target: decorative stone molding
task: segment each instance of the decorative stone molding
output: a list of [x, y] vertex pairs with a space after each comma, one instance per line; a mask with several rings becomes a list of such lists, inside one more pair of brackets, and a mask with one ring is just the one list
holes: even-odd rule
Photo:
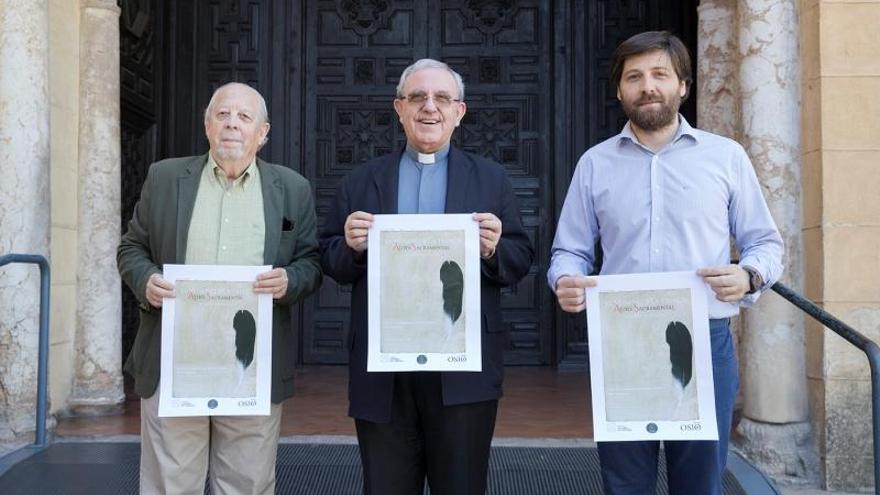
[[741, 441], [736, 442], [735, 450], [754, 463], [760, 466], [763, 472], [771, 474], [776, 481], [791, 485], [814, 485], [820, 470], [818, 457], [815, 452], [810, 424], [803, 422], [787, 424], [771, 424], [756, 422], [744, 417], [736, 427], [735, 437]]

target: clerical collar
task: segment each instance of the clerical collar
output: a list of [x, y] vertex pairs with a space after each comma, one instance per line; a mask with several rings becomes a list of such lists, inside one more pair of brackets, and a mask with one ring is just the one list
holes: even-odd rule
[[433, 164], [446, 158], [449, 152], [449, 146], [448, 144], [434, 153], [421, 153], [407, 145], [405, 152], [413, 161], [422, 164]]

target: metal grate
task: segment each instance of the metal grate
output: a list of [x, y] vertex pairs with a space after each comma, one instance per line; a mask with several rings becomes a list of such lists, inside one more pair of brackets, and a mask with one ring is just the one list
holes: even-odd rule
[[[136, 494], [138, 486], [139, 443], [57, 443], [15, 465], [0, 478], [0, 493], [5, 495]], [[489, 495], [602, 494], [598, 455], [596, 448], [494, 447], [490, 464]], [[320, 444], [281, 444], [278, 451], [276, 493], [295, 495], [356, 495], [362, 493], [360, 462], [356, 445]], [[723, 477], [723, 494], [728, 495], [745, 495], [745, 491], [729, 471]], [[667, 494], [664, 463], [662, 459], [657, 494]]]

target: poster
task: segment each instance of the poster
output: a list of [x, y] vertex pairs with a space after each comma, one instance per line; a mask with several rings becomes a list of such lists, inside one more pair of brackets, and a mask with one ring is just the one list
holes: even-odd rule
[[709, 288], [695, 272], [668, 272], [661, 273], [598, 276], [596, 287], [586, 289], [592, 397], [595, 441], [656, 440], [718, 440], [715, 409], [707, 303]]
[[159, 417], [222, 415], [268, 415], [270, 411], [271, 388], [272, 295], [253, 293], [253, 284], [258, 274], [271, 270], [271, 266], [242, 266], [164, 265], [163, 277], [175, 285], [175, 298], [164, 299], [162, 309], [161, 370]]
[[368, 371], [481, 371], [480, 257], [479, 252], [479, 227], [470, 214], [421, 214], [417, 215], [375, 215], [368, 239], [368, 276], [369, 312]]

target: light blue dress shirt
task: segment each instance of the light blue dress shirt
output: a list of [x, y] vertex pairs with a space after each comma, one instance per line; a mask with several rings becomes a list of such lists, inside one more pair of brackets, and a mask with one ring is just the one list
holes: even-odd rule
[[[765, 289], [776, 282], [782, 273], [783, 242], [769, 211], [750, 160], [741, 146], [732, 140], [693, 128], [679, 115], [680, 125], [672, 141], [656, 153], [640, 144], [627, 123], [621, 133], [587, 150], [579, 160], [560, 217], [551, 253], [548, 281], [552, 289], [562, 275], [586, 275], [594, 270], [596, 240], [600, 241], [604, 253], [600, 275], [691, 270], [730, 263], [730, 235], [734, 237], [741, 256], [740, 264], [753, 267], [762, 275]], [[738, 314], [738, 305], [709, 298], [710, 318], [723, 318]], [[758, 298], [760, 291], [746, 296], [740, 304], [748, 307]]]
[[408, 147], [401, 156], [399, 170], [398, 201], [398, 213], [403, 214], [428, 213], [444, 213], [447, 188], [447, 178], [449, 146], [448, 145], [433, 154], [434, 164], [418, 163], [418, 152]]

